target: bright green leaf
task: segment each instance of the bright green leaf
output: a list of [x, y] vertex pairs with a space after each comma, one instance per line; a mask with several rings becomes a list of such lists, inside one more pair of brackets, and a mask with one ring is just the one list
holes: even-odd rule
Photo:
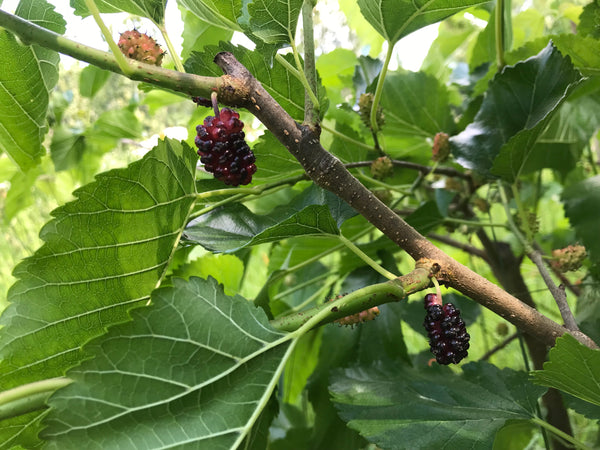
[[[0, 53], [3, 59], [0, 69], [0, 150], [6, 152], [21, 169], [25, 170], [36, 165], [44, 153], [42, 145], [47, 130], [46, 117], [49, 101], [49, 93], [54, 87], [58, 79], [59, 54], [37, 45], [25, 46], [18, 42], [10, 32], [0, 28]], [[42, 0], [25, 0], [19, 3], [16, 14], [40, 26], [45, 27], [60, 34], [64, 33], [66, 25], [61, 15], [54, 11], [54, 7]]]
[[591, 259], [598, 264], [600, 264], [600, 241], [598, 238], [598, 225], [600, 222], [600, 192], [600, 174], [573, 185], [564, 190], [562, 197], [566, 214], [577, 235], [585, 246]]
[[291, 43], [294, 38], [299, 15], [304, 0], [254, 0], [248, 4], [249, 22], [250, 28], [253, 34], [261, 39], [268, 44], [272, 44]]
[[349, 26], [369, 51], [369, 56], [376, 59], [381, 52], [384, 40], [382, 36], [376, 31], [373, 28], [360, 12], [360, 8], [356, 0], [338, 0], [340, 10], [344, 13], [347, 22]]
[[600, 406], [600, 350], [593, 350], [582, 344], [569, 334], [566, 334], [556, 340], [556, 345], [550, 350], [549, 359], [543, 366], [543, 370], [532, 372], [533, 380], [537, 384], [558, 389], [593, 404]]
[[450, 140], [454, 155], [460, 164], [486, 175], [494, 174], [513, 181], [521, 172], [533, 147], [554, 113], [582, 78], [578, 71], [574, 69], [568, 58], [563, 57], [553, 45], [550, 44], [536, 56], [511, 67], [507, 67], [493, 79], [474, 122], [468, 125], [464, 131]]
[[32, 168], [25, 172], [18, 171], [10, 180], [10, 188], [7, 193], [3, 210], [3, 219], [5, 224], [8, 224], [19, 212], [33, 204], [34, 201], [32, 189], [35, 182], [41, 171], [38, 166], [37, 168]]
[[370, 0], [358, 0], [361, 12], [378, 33], [393, 45], [403, 37], [419, 29], [442, 20], [467, 8], [489, 3], [489, 0], [382, 0], [375, 1]]
[[89, 98], [93, 98], [96, 94], [106, 83], [111, 74], [111, 72], [104, 70], [92, 65], [88, 65], [81, 71], [79, 85], [80, 95]]
[[239, 291], [244, 272], [244, 263], [235, 255], [207, 253], [201, 257], [195, 259], [183, 265], [173, 272], [172, 277], [188, 279], [192, 276], [195, 276], [207, 279], [209, 276], [215, 278], [219, 283], [223, 285], [225, 294], [230, 295], [234, 295]]
[[404, 364], [387, 361], [364, 367], [360, 366], [336, 371], [330, 389], [335, 404], [341, 416], [351, 428], [360, 432], [365, 438], [383, 448], [471, 448], [478, 449], [491, 448], [495, 434], [508, 420], [528, 420], [536, 416], [537, 399], [545, 390], [528, 382], [527, 374], [509, 369], [501, 370], [487, 363], [471, 363], [463, 367], [463, 375], [456, 375], [439, 367], [413, 369]]
[[313, 372], [318, 362], [319, 350], [322, 342], [323, 328], [319, 328], [306, 334], [299, 339], [291, 355], [288, 360], [283, 374], [282, 387], [283, 391], [282, 393], [283, 401], [291, 404], [295, 404], [304, 389], [309, 378]]
[[209, 22], [202, 20], [196, 15], [191, 12], [180, 5], [184, 27], [182, 33], [183, 42], [181, 56], [184, 60], [188, 58], [193, 51], [199, 52], [203, 51], [204, 47], [210, 45], [217, 45], [221, 41], [229, 41], [233, 34], [233, 30], [224, 28], [218, 27]]
[[242, 14], [242, 0], [230, 0], [226, 1], [218, 0], [178, 0], [179, 5], [188, 10], [203, 21], [216, 27], [222, 28], [229, 31], [242, 31], [237, 22], [237, 18]]
[[76, 381], [50, 398], [52, 410], [45, 422], [48, 426], [43, 435], [49, 442], [46, 448], [147, 448], [186, 447], [219, 449], [234, 448], [249, 434], [259, 414], [267, 403], [291, 349], [291, 340], [271, 327], [264, 313], [243, 297], [226, 297], [214, 279], [205, 280], [193, 277], [188, 283], [177, 279], [174, 286], [156, 290], [152, 296], [152, 306], [132, 313], [133, 321], [111, 328], [107, 335], [91, 342], [84, 350], [93, 357], [67, 374]]
[[54, 128], [50, 149], [51, 157], [55, 167], [56, 171], [66, 170], [76, 166], [82, 159], [85, 149], [85, 139], [83, 135], [79, 133], [75, 133], [60, 126]]
[[[148, 18], [157, 24], [163, 23], [167, 0], [93, 0], [101, 13], [109, 13], [126, 12]], [[71, 0], [71, 5], [75, 10], [75, 14], [83, 17], [87, 17], [91, 14], [88, 9], [84, 0]]]
[[224, 252], [232, 252], [247, 246], [271, 242], [302, 235], [338, 235], [340, 225], [347, 219], [355, 215], [356, 211], [338, 197], [313, 185], [291, 201], [289, 205], [278, 207], [270, 215], [257, 215], [241, 204], [228, 205], [205, 214], [192, 222], [186, 229], [185, 236], [188, 241], [199, 244], [211, 251]]

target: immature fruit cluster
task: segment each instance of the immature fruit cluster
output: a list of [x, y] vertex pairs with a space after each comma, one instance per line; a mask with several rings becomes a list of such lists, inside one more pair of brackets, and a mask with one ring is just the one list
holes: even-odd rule
[[[368, 128], [372, 128], [371, 118], [370, 118], [372, 106], [373, 106], [374, 97], [372, 93], [363, 93], [360, 97], [358, 102], [359, 110], [359, 114], [363, 122]], [[385, 116], [381, 106], [378, 106], [376, 115], [376, 119], [377, 127], [381, 129], [384, 124], [385, 120]]]
[[424, 301], [427, 312], [424, 323], [424, 326], [428, 333], [431, 351], [439, 364], [446, 365], [453, 363], [457, 363], [467, 356], [468, 352], [470, 335], [467, 333], [464, 321], [460, 317], [460, 311], [455, 308], [453, 304], [449, 303], [442, 305], [436, 294], [427, 294]]
[[391, 160], [388, 156], [382, 156], [374, 160], [371, 164], [370, 169], [372, 176], [376, 179], [382, 179], [390, 175], [392, 175], [393, 171], [393, 164]]
[[239, 114], [228, 108], [222, 108], [216, 117], [210, 116], [206, 117], [203, 125], [198, 125], [195, 141], [201, 161], [207, 171], [213, 173], [215, 177], [228, 185], [236, 186], [249, 184], [252, 179], [252, 175], [256, 172], [255, 157], [245, 140], [245, 135], [242, 130], [244, 125], [239, 119]]
[[[377, 306], [368, 309], [354, 314], [343, 317], [334, 321], [336, 323], [347, 326], [351, 326], [373, 320], [380, 314], [380, 312]], [[337, 295], [336, 297], [329, 300], [330, 302], [343, 297], [345, 295]]]
[[446, 160], [450, 154], [450, 150], [449, 135], [443, 132], [439, 132], [435, 135], [432, 150], [432, 160], [441, 162]]
[[136, 30], [130, 30], [121, 34], [118, 43], [118, 45], [122, 53], [127, 56], [138, 61], [159, 66], [161, 66], [165, 52], [161, 48], [159, 44], [157, 44], [155, 40], [147, 35]]
[[552, 262], [553, 267], [562, 272], [572, 271], [577, 270], [581, 267], [583, 262], [587, 255], [585, 247], [580, 245], [570, 245], [562, 249], [556, 249], [552, 251], [552, 257], [554, 258]]

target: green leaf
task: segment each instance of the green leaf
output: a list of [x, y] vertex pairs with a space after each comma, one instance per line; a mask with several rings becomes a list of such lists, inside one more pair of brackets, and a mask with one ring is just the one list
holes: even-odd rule
[[368, 49], [368, 55], [373, 58], [376, 58], [380, 55], [384, 41], [381, 35], [376, 31], [373, 28], [360, 12], [360, 8], [356, 0], [338, 0], [339, 8], [344, 14], [349, 27], [356, 35], [360, 41], [364, 45], [363, 49]]
[[544, 130], [553, 114], [582, 78], [578, 71], [574, 69], [568, 58], [563, 57], [551, 43], [537, 55], [516, 65], [507, 67], [493, 79], [474, 121], [460, 134], [450, 139], [453, 153], [460, 164], [488, 176], [495, 174], [512, 181], [519, 176], [538, 138]]
[[[386, 145], [390, 150], [389, 154], [397, 157], [410, 153], [406, 150], [414, 145], [431, 147], [431, 143], [426, 143], [425, 138], [433, 138], [437, 132], [443, 131], [450, 134], [454, 132], [454, 124], [450, 112], [447, 89], [433, 77], [421, 72], [396, 72], [388, 74], [385, 80], [381, 104], [385, 117], [383, 132], [386, 139]], [[430, 158], [430, 151], [424, 157]]]
[[[154, 23], [159, 24], [163, 23], [166, 5], [167, 0], [93, 0], [101, 13], [111, 13], [126, 12], [151, 19]], [[75, 14], [84, 17], [91, 15], [86, 5], [85, 0], [71, 0], [71, 7], [75, 9]]]
[[305, 387], [318, 362], [319, 351], [322, 341], [323, 327], [311, 331], [302, 336], [298, 341], [288, 360], [283, 373], [282, 386], [282, 400], [286, 403], [295, 404]]
[[209, 250], [219, 252], [233, 252], [247, 246], [271, 242], [302, 235], [338, 235], [340, 225], [347, 219], [356, 215], [355, 210], [333, 194], [313, 185], [286, 205], [278, 207], [268, 215], [257, 215], [241, 204], [228, 205], [201, 216], [195, 220], [186, 228], [185, 237], [190, 242], [199, 244]]
[[[83, 358], [80, 348], [88, 340], [105, 332], [107, 325], [128, 320], [128, 310], [135, 306], [144, 306], [164, 275], [195, 200], [194, 177], [197, 154], [186, 145], [170, 140], [163, 141], [143, 158], [124, 169], [113, 170], [97, 176], [96, 181], [74, 192], [76, 200], [53, 211], [54, 219], [44, 226], [40, 234], [45, 243], [36, 253], [19, 264], [13, 271], [17, 280], [8, 293], [9, 304], [0, 318], [1, 331], [0, 336], [0, 385], [5, 389], [31, 382], [62, 375]], [[14, 424], [11, 420], [0, 423], [0, 428], [10, 431]], [[23, 431], [14, 428], [14, 437]]]
[[85, 139], [83, 135], [79, 133], [75, 133], [60, 126], [54, 128], [50, 148], [51, 157], [55, 167], [56, 171], [60, 171], [67, 170], [76, 166], [82, 159], [85, 149]]
[[111, 74], [111, 72], [104, 70], [92, 65], [88, 65], [81, 71], [79, 85], [80, 95], [89, 98], [93, 98], [106, 83]]
[[489, 3], [489, 0], [383, 0], [376, 1], [368, 0], [358, 0], [361, 12], [370, 24], [388, 41], [393, 45], [403, 37], [419, 29], [442, 20], [467, 8]]
[[37, 178], [42, 172], [38, 166], [25, 172], [17, 171], [10, 180], [10, 188], [7, 192], [3, 210], [3, 219], [5, 224], [8, 224], [19, 212], [32, 205], [34, 200], [32, 190]]
[[248, 4], [249, 23], [250, 29], [254, 35], [263, 41], [268, 44], [288, 44], [292, 42], [295, 37], [296, 28], [303, 0], [254, 0]]
[[304, 173], [304, 170], [300, 164], [279, 141], [275, 138], [271, 132], [266, 131], [254, 145], [252, 149], [258, 164], [258, 169], [253, 178], [253, 183], [269, 183], [283, 180]]
[[596, 0], [589, 3], [585, 6], [579, 19], [580, 21], [577, 27], [577, 33], [586, 36], [590, 36], [596, 38], [596, 39], [600, 37], [600, 5], [597, 0]]
[[336, 371], [330, 389], [339, 412], [350, 428], [357, 430], [370, 441], [383, 448], [403, 449], [424, 448], [491, 448], [497, 431], [509, 420], [529, 420], [535, 416], [537, 398], [546, 390], [528, 383], [526, 373], [505, 369], [501, 370], [485, 362], [471, 363], [463, 367], [463, 375], [456, 375], [439, 367], [414, 369], [406, 365], [388, 361], [377, 363], [369, 367], [360, 366]]
[[173, 272], [172, 277], [188, 279], [192, 276], [204, 278], [213, 277], [223, 286], [225, 294], [230, 295], [234, 295], [239, 291], [244, 272], [244, 265], [240, 259], [234, 255], [208, 253], [183, 265]]
[[132, 312], [133, 321], [113, 327], [106, 335], [87, 344], [84, 350], [93, 357], [67, 374], [76, 381], [58, 392], [49, 400], [52, 410], [45, 422], [43, 437], [49, 440], [47, 448], [89, 448], [90, 444], [102, 448], [164, 448], [168, 447], [223, 448], [236, 448], [249, 433], [260, 412], [265, 408], [291, 349], [292, 339], [272, 328], [263, 312], [241, 296], [231, 297], [225, 296], [214, 279], [205, 280], [194, 277], [188, 282], [175, 279], [175, 287], [160, 288], [152, 294], [152, 306]]
[[435, 201], [428, 201], [408, 216], [406, 220], [409, 224], [423, 234], [426, 234], [435, 229], [443, 223], [444, 217], [441, 213]]
[[[0, 53], [4, 61], [0, 66], [0, 150], [5, 151], [21, 169], [25, 170], [38, 164], [44, 152], [42, 145], [47, 130], [46, 117], [49, 101], [49, 93], [54, 87], [58, 79], [59, 54], [37, 45], [27, 46], [21, 45], [10, 32], [0, 28]], [[60, 34], [65, 32], [66, 24], [61, 15], [54, 11], [54, 7], [43, 0], [25, 0], [20, 2], [16, 11], [17, 15], [35, 24], [49, 29]]]
[[243, 31], [238, 24], [237, 19], [242, 13], [242, 0], [230, 0], [226, 1], [218, 0], [178, 0], [178, 4], [185, 8], [195, 15], [203, 21], [216, 27], [231, 31]]
[[[181, 56], [184, 60], [188, 58], [193, 51], [199, 52], [203, 51], [204, 47], [210, 45], [216, 45], [221, 41], [229, 41], [233, 34], [233, 30], [215, 26], [213, 23], [202, 20], [196, 15], [185, 8], [180, 1], [180, 8], [184, 25], [182, 36], [183, 40]], [[195, 1], [193, 5], [198, 4]], [[219, 4], [225, 4], [220, 1]]]
[[593, 404], [600, 406], [600, 350], [593, 350], [582, 344], [569, 334], [566, 334], [556, 340], [556, 345], [549, 351], [549, 359], [543, 366], [543, 370], [532, 372], [533, 381], [537, 384], [558, 389]]
[[600, 210], [597, 205], [600, 205], [600, 174], [575, 184], [569, 187], [563, 191], [562, 198], [565, 209], [565, 213], [569, 220], [577, 235], [585, 246], [591, 260], [600, 265], [600, 241], [598, 238], [598, 225], [600, 222]]
[[[217, 46], [206, 46], [203, 53], [194, 52], [185, 63], [186, 72], [207, 76], [221, 76], [222, 72], [213, 62], [215, 54], [222, 51], [229, 51], [244, 65], [263, 86], [272, 97], [296, 120], [302, 121], [304, 116], [304, 89], [300, 81], [292, 75], [275, 59], [271, 67], [261, 52], [254, 52], [242, 47], [238, 47], [226, 42], [222, 42]], [[292, 55], [286, 55], [289, 61], [294, 64]]]

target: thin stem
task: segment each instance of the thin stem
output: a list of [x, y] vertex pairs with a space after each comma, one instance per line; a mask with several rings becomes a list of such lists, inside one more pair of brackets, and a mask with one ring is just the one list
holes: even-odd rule
[[186, 72], [181, 61], [170, 38], [164, 23], [156, 24], [160, 31], [164, 39], [173, 61], [176, 69], [180, 72]]
[[278, 52], [275, 57], [276, 60], [281, 64], [296, 78], [301, 81], [302, 77], [299, 70], [295, 67], [280, 54]]
[[[25, 20], [19, 17], [0, 10], [0, 27], [4, 28], [16, 35], [25, 42], [31, 42], [107, 70], [126, 76], [132, 80], [143, 81], [192, 96], [209, 97], [211, 92], [222, 89], [226, 86], [228, 94], [236, 86], [232, 80], [225, 81], [222, 77], [208, 77], [178, 72], [133, 60], [127, 59], [119, 51], [115, 53], [107, 52], [92, 48], [66, 38], [56, 33]], [[125, 69], [116, 61], [120, 54], [128, 67]]]
[[380, 274], [390, 280], [397, 278], [397, 276], [390, 272], [385, 269], [376, 262], [349, 240], [340, 234], [338, 237], [341, 242], [356, 255], [361, 259], [368, 265]]
[[290, 44], [292, 48], [293, 54], [294, 59], [296, 64], [296, 68], [298, 72], [299, 78], [305, 89], [305, 90], [313, 104], [315, 109], [319, 110], [319, 101], [311, 87], [309, 82], [303, 69], [298, 50], [296, 46], [295, 41], [290, 34]]
[[[566, 328], [571, 331], [579, 331], [578, 327], [566, 299], [566, 294], [564, 288], [557, 287], [546, 267], [540, 254], [522, 234], [514, 223], [509, 209], [507, 196], [502, 185], [499, 183], [499, 191], [504, 205], [509, 226], [522, 244], [526, 253], [531, 261], [535, 264], [547, 287], [557, 304]], [[515, 199], [518, 205], [521, 203], [517, 196]], [[513, 193], [518, 193], [513, 184]], [[527, 223], [527, 219], [521, 220]]]
[[486, 360], [488, 359], [496, 353], [504, 348], [519, 336], [519, 333], [514, 333], [492, 348], [485, 353], [481, 356], [480, 360]]
[[332, 275], [328, 271], [316, 277], [311, 278], [304, 282], [296, 284], [292, 287], [286, 290], [279, 293], [273, 297], [273, 300], [278, 300], [302, 289], [306, 287], [316, 283]]
[[508, 228], [507, 224], [479, 222], [468, 220], [452, 218], [444, 218], [442, 222], [449, 223], [463, 224], [465, 225], [477, 227], [499, 227]]
[[422, 289], [429, 285], [430, 281], [428, 275], [430, 271], [420, 266], [407, 275], [382, 283], [371, 285], [353, 292], [334, 301], [322, 304], [308, 310], [284, 316], [271, 321], [271, 325], [280, 330], [285, 331], [300, 332], [300, 330], [306, 330], [318, 325], [330, 322], [340, 318], [360, 312], [375, 306], [393, 301], [399, 301], [407, 295]]
[[504, 49], [505, 45], [504, 26], [504, 0], [496, 0], [495, 21], [495, 33], [496, 59], [499, 72], [505, 66]]
[[547, 269], [539, 252], [533, 249], [532, 251], [527, 253], [529, 258], [536, 266], [546, 285], [556, 302], [565, 326], [569, 331], [579, 331], [579, 330], [574, 317], [566, 299], [566, 294], [564, 286], [556, 286], [548, 270]]
[[429, 233], [428, 236], [429, 238], [440, 242], [458, 249], [463, 251], [467, 253], [480, 258], [487, 262], [489, 258], [486, 252], [483, 250], [474, 246], [464, 243], [454, 239], [447, 236], [441, 235], [434, 233]]
[[95, 0], [85, 0], [85, 4], [93, 16], [113, 54], [117, 63], [124, 74], [128, 76], [131, 72], [131, 68], [128, 63], [127, 58], [123, 54], [116, 43], [114, 41], [111, 33], [101, 18], [100, 13], [94, 1]]
[[[376, 149], [372, 146], [352, 138], [324, 124], [321, 124], [321, 128], [326, 131], [341, 139], [351, 143], [359, 147], [364, 148], [368, 150], [374, 150]], [[371, 163], [370, 161], [369, 162], [365, 162], [367, 166]]]
[[325, 292], [329, 290], [334, 283], [327, 283], [323, 286], [312, 295], [300, 304], [290, 309], [288, 313], [294, 313], [300, 311], [310, 304], [316, 299], [323, 296]]
[[533, 417], [535, 418], [530, 419], [531, 422], [547, 430], [567, 442], [571, 444], [576, 448], [586, 450], [592, 450], [592, 448], [579, 441], [572, 436], [555, 427], [547, 422], [537, 417]]
[[391, 185], [380, 180], [378, 180], [365, 174], [361, 171], [355, 175], [359, 178], [369, 182], [370, 183], [383, 188], [398, 192], [405, 195], [409, 195], [409, 193], [401, 187], [396, 185]]
[[30, 412], [43, 409], [47, 407], [46, 402], [47, 398], [58, 389], [71, 383], [73, 380], [63, 377], [58, 377], [39, 381], [20, 386], [0, 393], [0, 420], [16, 417]]
[[525, 232], [527, 239], [527, 243], [530, 244], [534, 241], [533, 233], [530, 226], [529, 221], [526, 210], [520, 198], [520, 194], [517, 187], [514, 182], [511, 186], [513, 196], [521, 222], [522, 228]]
[[[314, 32], [313, 29], [313, 0], [305, 0], [302, 7], [303, 32], [304, 48], [304, 72], [306, 77], [312, 93], [317, 91], [317, 81], [315, 59]], [[309, 91], [305, 93], [305, 111], [304, 122], [313, 126], [318, 122], [318, 116], [319, 104], [312, 101]]]
[[394, 45], [390, 42], [388, 42], [388, 47], [384, 63], [378, 79], [377, 87], [374, 95], [372, 107], [370, 115], [371, 128], [375, 133], [379, 130], [377, 123], [377, 112], [381, 98], [385, 79], [389, 65], [393, 52]]

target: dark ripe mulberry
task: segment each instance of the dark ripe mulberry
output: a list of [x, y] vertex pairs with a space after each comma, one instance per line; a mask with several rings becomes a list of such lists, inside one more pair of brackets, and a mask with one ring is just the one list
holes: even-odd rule
[[239, 120], [239, 114], [228, 108], [222, 108], [216, 117], [210, 116], [206, 117], [202, 125], [197, 126], [197, 134], [195, 141], [201, 161], [207, 171], [213, 173], [215, 177], [228, 185], [236, 186], [249, 184], [252, 179], [252, 175], [256, 172], [255, 157], [245, 140], [245, 135], [243, 131], [243, 122]]
[[427, 331], [429, 338], [431, 351], [439, 364], [447, 365], [451, 363], [455, 364], [459, 362], [468, 355], [469, 342], [470, 336], [467, 332], [464, 321], [460, 317], [460, 311], [451, 303], [441, 304], [436, 294], [428, 294], [425, 298], [425, 308], [427, 312], [424, 322], [424, 326]]

